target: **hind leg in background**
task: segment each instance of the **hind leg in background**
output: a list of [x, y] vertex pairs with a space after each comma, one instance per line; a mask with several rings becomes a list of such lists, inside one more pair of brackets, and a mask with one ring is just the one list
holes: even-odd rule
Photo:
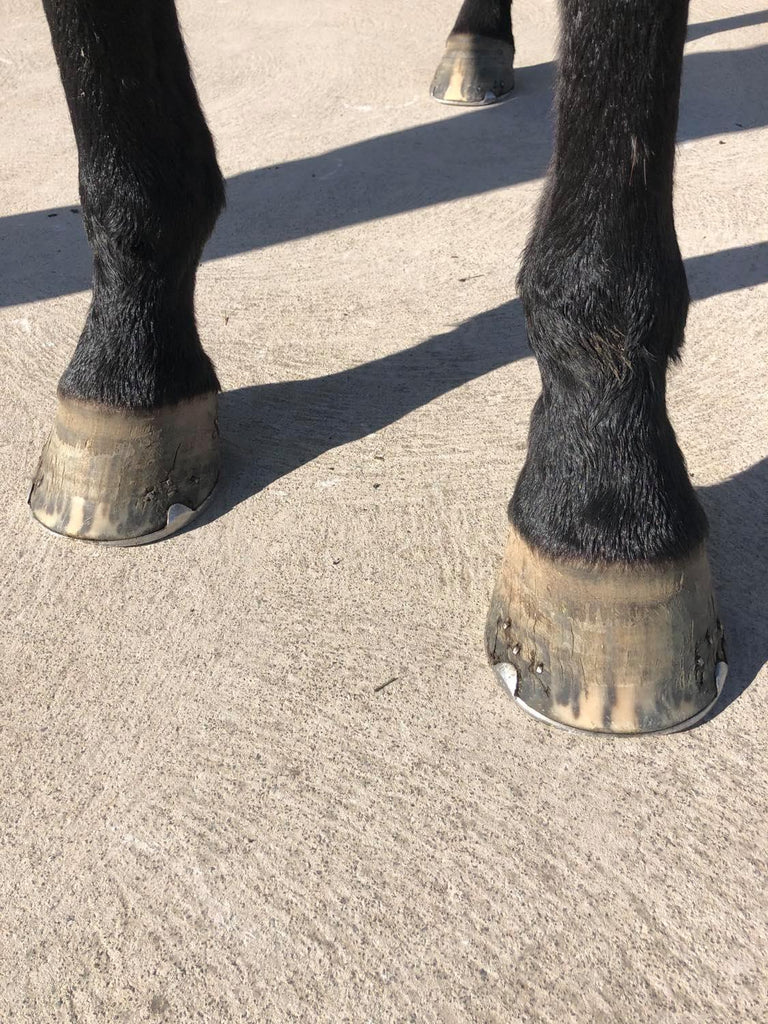
[[514, 88], [514, 44], [512, 32], [510, 0], [465, 0], [446, 44], [446, 48], [431, 85], [431, 95], [442, 103], [475, 106], [492, 104], [509, 96]]
[[196, 270], [203, 246], [223, 205], [223, 186], [212, 141], [195, 92], [172, 0], [43, 0], [78, 147], [80, 191], [85, 228], [93, 256], [93, 295], [83, 332], [58, 387], [58, 413], [29, 494], [32, 512], [46, 527], [66, 535], [100, 541], [138, 543], [182, 525], [210, 494], [218, 477], [217, 375], [198, 338], [193, 303]]
[[716, 614], [705, 548], [707, 521], [693, 489], [665, 407], [666, 371], [682, 345], [689, 296], [673, 223], [672, 180], [682, 56], [687, 16], [687, 0], [562, 0], [563, 27], [557, 85], [555, 154], [519, 279], [530, 342], [541, 372], [542, 390], [532, 414], [527, 457], [510, 504], [511, 533], [487, 624], [486, 642], [490, 660], [518, 701], [536, 716], [565, 726], [613, 733], [639, 733], [676, 729], [700, 717], [717, 697], [725, 675], [722, 628]]

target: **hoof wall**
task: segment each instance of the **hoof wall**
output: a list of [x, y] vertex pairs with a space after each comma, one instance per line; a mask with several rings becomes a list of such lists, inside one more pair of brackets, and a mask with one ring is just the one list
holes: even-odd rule
[[65, 398], [60, 399], [53, 430], [44, 448], [28, 499], [33, 516], [49, 530], [69, 537], [125, 546], [154, 542], [181, 529], [199, 513], [212, 492], [219, 474], [219, 453], [216, 394], [210, 394], [152, 411], [119, 409]]
[[514, 88], [514, 48], [511, 43], [486, 37], [462, 34], [449, 37], [443, 57], [434, 76], [430, 89], [431, 96], [440, 102], [454, 105], [483, 106], [496, 103], [510, 96]]
[[678, 731], [690, 727], [707, 714], [722, 692], [726, 673], [722, 625], [717, 617], [706, 554], [703, 547], [683, 561], [661, 565], [590, 565], [549, 559], [530, 548], [513, 527], [492, 601], [486, 632], [487, 653], [498, 678], [520, 706], [533, 717], [562, 728], [623, 735]]

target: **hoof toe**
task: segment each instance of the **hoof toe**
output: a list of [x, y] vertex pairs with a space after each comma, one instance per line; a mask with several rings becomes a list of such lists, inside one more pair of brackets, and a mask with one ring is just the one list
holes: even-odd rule
[[514, 89], [514, 47], [510, 42], [466, 34], [458, 34], [449, 37], [444, 54], [432, 81], [430, 92], [433, 98], [447, 104], [475, 106], [490, 105], [508, 97]]
[[592, 565], [552, 560], [530, 548], [513, 527], [492, 601], [486, 632], [487, 653], [499, 679], [521, 707], [536, 718], [560, 727], [604, 733], [635, 734], [678, 731], [694, 724], [708, 712], [722, 692], [726, 671], [722, 626], [717, 617], [705, 548], [676, 563], [633, 565]]
[[28, 499], [32, 513], [41, 524], [56, 533], [75, 538], [127, 546], [152, 542], [181, 529], [198, 513], [213, 490], [219, 473], [219, 454], [216, 394], [209, 394], [157, 410], [124, 410], [61, 397], [53, 429], [43, 451]]

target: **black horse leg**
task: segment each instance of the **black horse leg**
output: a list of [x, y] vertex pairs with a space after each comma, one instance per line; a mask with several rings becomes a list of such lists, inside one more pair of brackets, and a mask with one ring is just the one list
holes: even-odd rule
[[181, 508], [196, 509], [212, 490], [218, 473], [216, 413], [217, 376], [200, 343], [195, 322], [193, 300], [197, 263], [223, 203], [223, 186], [212, 141], [195, 92], [172, 0], [43, 0], [78, 146], [83, 219], [93, 254], [93, 299], [80, 340], [59, 385], [59, 406], [53, 432], [44, 452], [29, 500], [34, 513], [47, 527], [68, 535], [106, 541], [137, 541], [172, 526]]
[[491, 661], [525, 707], [550, 720], [590, 730], [641, 732], [673, 728], [696, 716], [715, 699], [724, 673], [721, 626], [716, 616], [705, 550], [706, 520], [692, 487], [665, 408], [666, 366], [681, 350], [689, 296], [673, 223], [672, 178], [687, 0], [562, 0], [563, 31], [557, 85], [555, 154], [518, 283], [531, 343], [541, 371], [542, 391], [532, 414], [528, 454], [510, 505], [511, 535], [488, 621], [487, 644]]
[[447, 41], [445, 51], [432, 82], [430, 95], [442, 102], [461, 105], [488, 105], [508, 96], [514, 88], [514, 44], [512, 32], [510, 0], [465, 0]]

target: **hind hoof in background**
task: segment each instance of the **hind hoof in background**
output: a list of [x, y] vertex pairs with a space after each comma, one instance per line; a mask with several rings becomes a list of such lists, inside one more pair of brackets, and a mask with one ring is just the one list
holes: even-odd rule
[[517, 703], [533, 717], [561, 727], [610, 734], [636, 734], [679, 731], [696, 723], [711, 709], [722, 691], [726, 672], [722, 625], [717, 617], [705, 547], [676, 563], [630, 565], [595, 565], [551, 559], [532, 549], [512, 527], [487, 622], [486, 647], [492, 668]]
[[448, 38], [444, 54], [435, 74], [430, 89], [431, 96], [440, 102], [448, 104], [475, 106], [490, 105], [508, 97], [514, 89], [514, 47], [512, 43], [487, 37], [456, 33]]
[[160, 539], [184, 527], [199, 511], [215, 487], [219, 472], [219, 443], [216, 394], [208, 394], [155, 410], [128, 410], [60, 397], [53, 430], [44, 448], [28, 499], [34, 517], [50, 530], [69, 537], [120, 545], [137, 545]]

